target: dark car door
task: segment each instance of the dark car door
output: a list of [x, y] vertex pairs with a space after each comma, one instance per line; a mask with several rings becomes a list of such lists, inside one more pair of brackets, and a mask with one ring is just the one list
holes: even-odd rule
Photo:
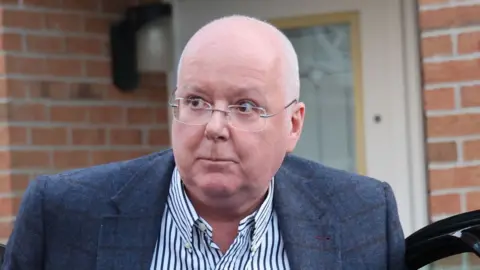
[[410, 269], [419, 269], [425, 266], [433, 266], [433, 269], [473, 269], [480, 266], [480, 210], [461, 214], [435, 222], [417, 231], [406, 238], [406, 262]]
[[0, 270], [2, 269], [3, 260], [5, 251], [5, 245], [1, 244], [0, 245]]

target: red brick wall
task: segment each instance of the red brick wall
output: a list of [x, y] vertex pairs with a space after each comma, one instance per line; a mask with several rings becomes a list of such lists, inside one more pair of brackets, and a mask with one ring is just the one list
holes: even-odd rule
[[32, 178], [41, 173], [50, 173], [122, 159], [127, 159], [168, 147], [169, 143], [167, 120], [165, 78], [160, 74], [144, 74], [141, 89], [133, 94], [122, 94], [110, 84], [110, 76], [108, 44], [108, 26], [126, 7], [127, 0], [1, 0], [0, 5], [0, 149], [0, 242], [4, 242], [10, 233], [13, 217], [17, 211], [22, 192]]
[[425, 85], [425, 107], [427, 114], [428, 153], [429, 157], [431, 203], [430, 207], [433, 220], [439, 218], [457, 213], [480, 208], [480, 1], [419, 0], [420, 8], [420, 24], [422, 35], [423, 66]]

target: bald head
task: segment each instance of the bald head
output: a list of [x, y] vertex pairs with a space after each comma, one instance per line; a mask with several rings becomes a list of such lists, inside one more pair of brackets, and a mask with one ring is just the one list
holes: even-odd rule
[[285, 35], [274, 26], [263, 21], [250, 17], [238, 15], [233, 15], [214, 20], [207, 24], [197, 31], [188, 42], [183, 51], [178, 65], [177, 76], [180, 79], [182, 72], [182, 68], [186, 59], [200, 55], [208, 48], [211, 50], [225, 51], [226, 47], [230, 54], [243, 53], [256, 59], [260, 56], [268, 61], [274, 61], [276, 65], [280, 65], [280, 73], [277, 78], [281, 81], [280, 84], [285, 92], [285, 99], [291, 100], [299, 98], [300, 87], [297, 55], [291, 43]]

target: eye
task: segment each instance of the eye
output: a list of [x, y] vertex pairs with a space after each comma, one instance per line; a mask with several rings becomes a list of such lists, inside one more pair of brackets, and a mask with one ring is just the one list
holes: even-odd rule
[[237, 108], [237, 110], [239, 113], [248, 114], [255, 112], [255, 109], [258, 107], [251, 101], [244, 101], [240, 102]]
[[184, 99], [184, 101], [185, 105], [192, 109], [204, 109], [209, 107], [209, 103], [206, 102], [206, 101], [199, 97], [191, 97]]

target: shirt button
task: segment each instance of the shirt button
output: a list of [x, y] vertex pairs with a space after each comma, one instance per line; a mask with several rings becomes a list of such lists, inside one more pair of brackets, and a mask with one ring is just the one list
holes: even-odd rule
[[192, 247], [192, 245], [188, 242], [186, 242], [184, 246], [185, 246], [186, 249], [191, 249]]
[[203, 232], [207, 231], [205, 230], [207, 229], [205, 224], [201, 223], [199, 225], [199, 229]]

